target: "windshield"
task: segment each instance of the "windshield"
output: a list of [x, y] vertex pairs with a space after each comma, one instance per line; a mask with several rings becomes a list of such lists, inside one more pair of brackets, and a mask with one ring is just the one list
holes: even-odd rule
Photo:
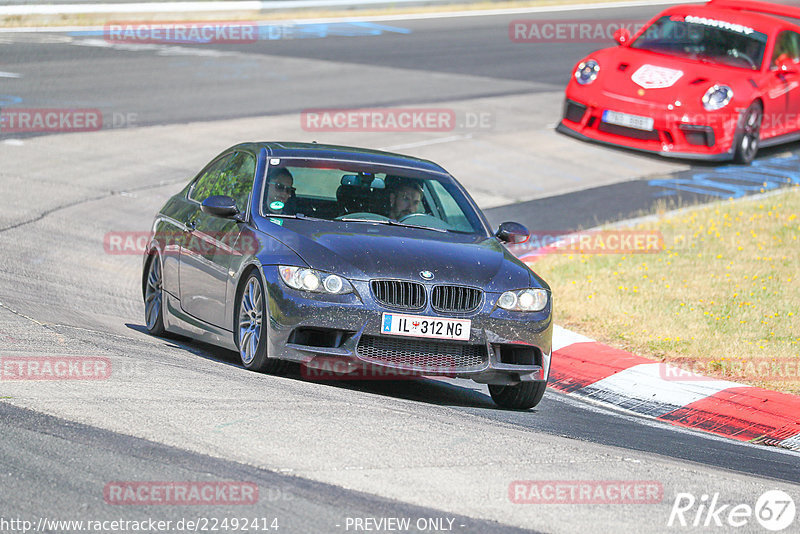
[[266, 217], [302, 217], [344, 222], [362, 221], [423, 227], [430, 230], [485, 234], [480, 218], [461, 191], [451, 179], [402, 168], [379, 166], [353, 162], [272, 158], [268, 169], [267, 180], [261, 194], [261, 214]]
[[720, 20], [688, 15], [671, 15], [661, 17], [630, 45], [634, 48], [717, 63], [758, 71], [761, 67], [768, 36], [749, 27]]

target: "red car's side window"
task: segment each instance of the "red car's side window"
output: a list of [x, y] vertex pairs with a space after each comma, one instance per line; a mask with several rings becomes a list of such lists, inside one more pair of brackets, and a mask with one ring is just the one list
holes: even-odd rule
[[777, 62], [782, 56], [795, 62], [800, 61], [800, 34], [788, 30], [780, 33], [777, 39], [775, 48], [773, 53], [771, 66], [776, 66]]

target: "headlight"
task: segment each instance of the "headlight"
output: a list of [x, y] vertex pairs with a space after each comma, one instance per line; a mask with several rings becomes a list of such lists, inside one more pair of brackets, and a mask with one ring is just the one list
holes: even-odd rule
[[352, 285], [346, 280], [338, 275], [301, 267], [291, 266], [279, 266], [278, 270], [283, 281], [291, 288], [300, 290], [323, 293], [336, 294], [345, 294], [353, 291]]
[[723, 85], [714, 85], [708, 89], [702, 98], [703, 107], [708, 111], [713, 111], [721, 109], [727, 105], [733, 99], [733, 91], [730, 87]]
[[586, 85], [591, 83], [596, 79], [600, 69], [599, 63], [592, 59], [582, 62], [578, 65], [574, 75], [577, 82], [582, 85]]
[[507, 291], [500, 295], [497, 305], [501, 308], [512, 311], [534, 312], [543, 310], [546, 306], [548, 301], [548, 292], [543, 289], [532, 289], [534, 288], [514, 291]]

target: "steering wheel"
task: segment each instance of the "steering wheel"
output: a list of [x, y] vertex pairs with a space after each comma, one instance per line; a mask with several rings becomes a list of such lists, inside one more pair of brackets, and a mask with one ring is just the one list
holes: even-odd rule
[[748, 63], [753, 70], [757, 68], [755, 61], [746, 54], [743, 53], [736, 49], [731, 49], [727, 51], [727, 55], [733, 57], [737, 59], [743, 59], [748, 62]]
[[415, 226], [419, 226], [436, 230], [451, 230], [452, 228], [447, 222], [437, 217], [427, 213], [414, 213], [401, 217], [398, 221], [399, 223], [410, 224]]
[[397, 220], [399, 221], [397, 222], [405, 222], [415, 217], [430, 217], [430, 215], [423, 213], [412, 213], [407, 215], [406, 215]]

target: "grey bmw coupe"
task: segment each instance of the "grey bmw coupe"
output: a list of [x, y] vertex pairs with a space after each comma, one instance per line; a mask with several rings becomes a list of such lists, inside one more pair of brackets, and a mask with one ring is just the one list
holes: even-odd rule
[[495, 232], [462, 186], [448, 172], [433, 162], [391, 153], [330, 145], [274, 142], [243, 143], [225, 150], [162, 207], [156, 216], [144, 260], [142, 283], [147, 331], [154, 335], [172, 332], [237, 351], [245, 369], [277, 373], [291, 361], [312, 369], [336, 360], [339, 369], [355, 371], [367, 364], [381, 369], [470, 379], [487, 384], [494, 402], [505, 408], [526, 409], [535, 406], [544, 395], [551, 359], [552, 299], [549, 286], [503, 246], [527, 241], [529, 232], [517, 223], [502, 223]]

